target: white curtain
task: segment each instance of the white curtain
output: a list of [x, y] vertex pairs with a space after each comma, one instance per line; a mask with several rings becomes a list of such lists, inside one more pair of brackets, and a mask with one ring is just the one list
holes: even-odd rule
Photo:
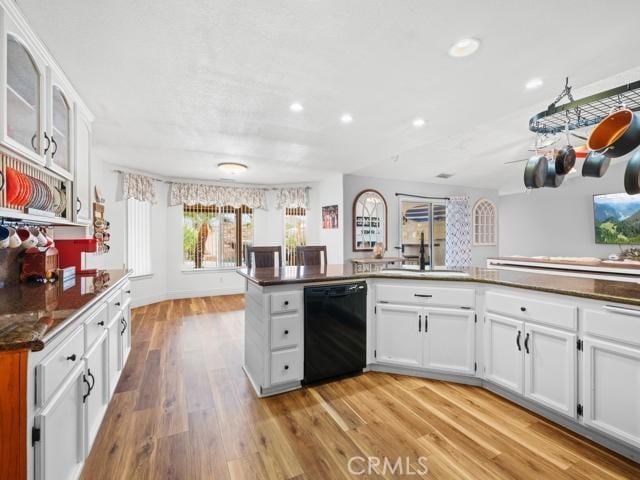
[[471, 246], [472, 240], [471, 217], [469, 203], [469, 197], [465, 196], [451, 197], [447, 204], [446, 217], [446, 250], [445, 261], [447, 268], [453, 268], [470, 267], [472, 262]]
[[124, 172], [126, 173], [122, 173], [123, 191], [123, 199], [127, 200], [131, 198], [141, 201], [147, 201], [153, 203], [157, 202], [155, 186], [155, 180], [152, 178], [147, 176]]
[[235, 208], [239, 208], [244, 205], [253, 209], [267, 209], [266, 196], [265, 188], [233, 187], [221, 186], [206, 184], [176, 183], [172, 183], [170, 188], [169, 203], [170, 206], [181, 205], [194, 205], [198, 204], [207, 205], [231, 206]]
[[309, 209], [309, 193], [310, 187], [293, 187], [291, 188], [280, 188], [276, 194], [277, 204], [277, 208], [281, 209], [284, 208], [300, 208]]

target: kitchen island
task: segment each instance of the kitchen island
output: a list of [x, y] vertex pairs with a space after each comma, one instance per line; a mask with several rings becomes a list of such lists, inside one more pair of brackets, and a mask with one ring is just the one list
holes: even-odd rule
[[51, 284], [26, 283], [0, 289], [0, 417], [7, 420], [0, 422], [0, 442], [1, 448], [0, 478], [56, 479], [74, 477], [80, 470], [93, 442], [131, 347], [130, 324], [130, 272], [126, 270], [107, 270], [91, 275], [77, 276], [70, 281]]
[[320, 267], [294, 267], [242, 270], [238, 272], [247, 279], [245, 326], [245, 370], [258, 396], [266, 396], [300, 388], [304, 377], [304, 290], [307, 285], [340, 284], [365, 281], [367, 286], [366, 369], [425, 377], [482, 386], [635, 460], [640, 460], [640, 307], [640, 285], [634, 282], [552, 275], [542, 273], [476, 268], [452, 272], [426, 272], [395, 270], [360, 273], [348, 264]]

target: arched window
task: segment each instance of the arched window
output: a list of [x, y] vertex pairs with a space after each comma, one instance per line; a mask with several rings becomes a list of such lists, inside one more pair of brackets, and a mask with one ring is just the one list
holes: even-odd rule
[[497, 245], [497, 210], [494, 203], [487, 199], [480, 199], [475, 205], [473, 209], [473, 244], [478, 246]]

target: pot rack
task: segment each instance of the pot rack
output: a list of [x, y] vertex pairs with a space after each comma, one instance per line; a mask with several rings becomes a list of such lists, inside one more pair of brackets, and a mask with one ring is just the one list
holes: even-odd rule
[[[574, 130], [594, 125], [599, 123], [614, 110], [619, 108], [623, 105], [634, 112], [640, 111], [640, 80], [595, 94], [578, 100], [574, 100], [567, 78], [565, 80], [565, 85], [563, 90], [548, 107], [545, 111], [538, 113], [529, 119], [529, 130], [539, 134], [557, 134], [567, 130]], [[569, 101], [561, 105], [557, 104], [566, 97]]]

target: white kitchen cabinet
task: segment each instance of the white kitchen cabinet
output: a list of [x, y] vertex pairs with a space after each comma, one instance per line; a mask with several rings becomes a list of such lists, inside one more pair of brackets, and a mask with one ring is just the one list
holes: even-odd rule
[[86, 434], [85, 443], [87, 456], [94, 441], [107, 408], [109, 399], [110, 398], [108, 377], [109, 373], [108, 354], [108, 337], [106, 329], [90, 351], [85, 355], [86, 369], [86, 375], [91, 383], [91, 388], [89, 396], [85, 398], [86, 410], [86, 426], [85, 430]]
[[448, 308], [426, 308], [423, 312], [423, 328], [424, 332], [423, 351], [423, 364], [425, 368], [463, 374], [475, 374], [475, 312], [469, 310]]
[[378, 362], [413, 367], [422, 367], [423, 340], [422, 333], [422, 308], [418, 306], [410, 306], [387, 304], [377, 304], [376, 309], [376, 337], [377, 341], [376, 356]]
[[44, 409], [34, 418], [34, 427], [40, 431], [40, 439], [35, 444], [35, 478], [39, 480], [64, 480], [76, 478], [82, 466], [84, 458], [84, 409], [83, 396], [88, 390], [89, 380], [85, 380], [84, 367], [81, 363], [73, 372]]
[[92, 210], [91, 212], [92, 188], [91, 177], [92, 129], [91, 125], [92, 121], [91, 117], [77, 102], [74, 109], [75, 159], [75, 178], [74, 176], [75, 201], [74, 205], [75, 219], [76, 223], [91, 223]]
[[31, 37], [23, 26], [19, 26], [6, 11], [0, 9], [2, 17], [2, 34], [0, 62], [2, 93], [2, 106], [0, 113], [2, 117], [2, 143], [11, 150], [41, 165], [46, 165], [45, 155], [51, 142], [45, 131], [45, 115], [46, 63], [31, 41]]
[[485, 331], [486, 350], [485, 369], [485, 378], [505, 388], [521, 394], [523, 393], [523, 350], [524, 322], [498, 315], [486, 314], [484, 327]]
[[122, 325], [120, 321], [120, 317], [115, 317], [107, 327], [108, 345], [108, 366], [109, 396], [113, 395], [118, 381], [121, 369], [120, 362], [120, 332]]
[[74, 152], [73, 123], [73, 104], [68, 93], [70, 89], [59, 73], [53, 67], [48, 67], [47, 72], [46, 126], [47, 138], [50, 145], [47, 151], [47, 167], [51, 170], [68, 179], [72, 180], [74, 175], [73, 164]]
[[583, 420], [584, 424], [640, 448], [640, 349], [628, 347], [619, 344], [586, 337], [583, 341], [584, 361], [582, 391], [583, 397]]
[[523, 343], [525, 370], [525, 396], [530, 399], [571, 417], [576, 417], [577, 363], [576, 334], [566, 332], [553, 328], [527, 323], [524, 329], [524, 339]]

